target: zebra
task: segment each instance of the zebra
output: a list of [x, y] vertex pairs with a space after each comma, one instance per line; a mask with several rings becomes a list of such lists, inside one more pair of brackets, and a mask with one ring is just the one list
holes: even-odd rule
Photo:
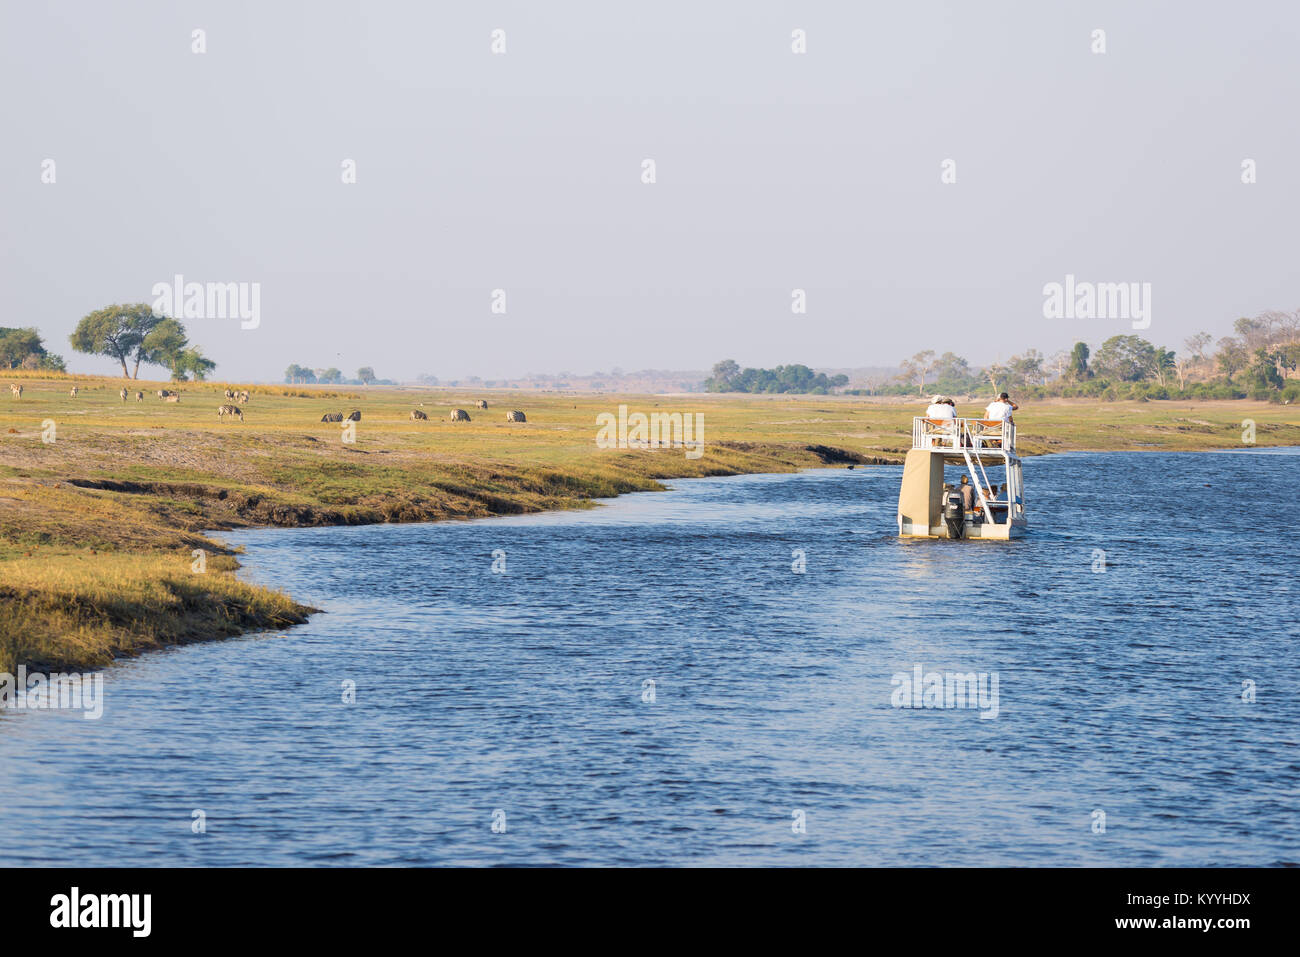
[[246, 390], [237, 393], [236, 397], [238, 401], [247, 404], [250, 398], [250, 393]]
[[324, 423], [338, 423], [343, 421], [343, 417], [342, 413], [337, 412], [325, 413], [320, 421]]
[[120, 389], [119, 395], [122, 402], [125, 403], [128, 397], [128, 390], [124, 387]]
[[21, 385], [11, 385], [11, 393], [13, 398], [17, 399], [21, 399], [25, 387]]
[[172, 392], [167, 394], [163, 399], [164, 402], [175, 403], [179, 403], [181, 396], [177, 393]]
[[449, 421], [454, 422], [469, 422], [471, 419], [467, 411], [462, 409], [453, 409], [449, 416]]
[[352, 410], [345, 419], [348, 421], [359, 422], [361, 419], [361, 412], [358, 410]]
[[135, 395], [137, 402], [143, 402], [144, 398], [144, 394], [143, 391], [136, 391]]
[[506, 420], [508, 422], [527, 422], [526, 417], [524, 412], [516, 410], [512, 410], [507, 413]]
[[70, 398], [76, 399], [78, 395], [78, 388], [75, 384], [70, 391]]
[[237, 416], [241, 424], [244, 420], [244, 415], [241, 409], [235, 405], [224, 404], [218, 407], [218, 416], [219, 420], [224, 420], [225, 415], [229, 415], [233, 418]]
[[427, 420], [428, 418], [426, 413], [417, 409], [412, 411], [410, 415], [411, 420]]
[[236, 399], [236, 393], [231, 389], [227, 388], [224, 393], [224, 398], [232, 401]]
[[157, 397], [161, 399], [165, 399], [169, 396], [175, 394], [165, 389], [161, 389], [156, 391]]
[[486, 400], [478, 399], [475, 404], [477, 409], [484, 409], [484, 410], [488, 408], [488, 404]]

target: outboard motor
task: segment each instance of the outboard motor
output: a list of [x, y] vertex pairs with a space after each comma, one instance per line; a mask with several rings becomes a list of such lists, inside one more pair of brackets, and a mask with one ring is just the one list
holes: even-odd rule
[[962, 497], [959, 491], [953, 490], [945, 493], [943, 501], [943, 518], [947, 527], [949, 538], [960, 539], [964, 537], [965, 514]]

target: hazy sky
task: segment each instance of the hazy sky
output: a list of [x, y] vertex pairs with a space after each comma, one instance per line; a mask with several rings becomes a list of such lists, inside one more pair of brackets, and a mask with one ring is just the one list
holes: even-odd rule
[[[1222, 336], [1237, 316], [1300, 307], [1300, 123], [1300, 5], [1291, 2], [1169, 3], [541, 2], [0, 2], [0, 325], [36, 325], [73, 370], [112, 372], [112, 362], [72, 354], [66, 337], [83, 314], [112, 302], [149, 302], [159, 280], [260, 282], [260, 326], [243, 331], [234, 320], [192, 319], [186, 325], [224, 377], [278, 379], [290, 361], [400, 378], [648, 368], [701, 369], [726, 356], [746, 365], [884, 366], [922, 348], [952, 349], [977, 362], [1132, 331], [1127, 320], [1044, 319], [1043, 286], [1073, 273], [1080, 281], [1152, 283], [1150, 339], [1175, 348], [1200, 328]], [[807, 290], [807, 315], [791, 314], [791, 290]], [[492, 289], [506, 290], [506, 315], [491, 314]], [[807, 53], [792, 53], [792, 30], [806, 30]], [[957, 182], [941, 183], [941, 162], [955, 159]], [[1241, 183], [1245, 158], [1256, 160], [1258, 182]], [[206, 53], [192, 53], [192, 30], [206, 30]], [[492, 30], [505, 30], [506, 54], [491, 52]], [[343, 160], [356, 160], [357, 183], [342, 183]], [[1093, 30], [1105, 30], [1106, 53], [1091, 53]], [[645, 158], [656, 161], [656, 183], [641, 182]], [[41, 182], [45, 159], [55, 160], [56, 182]]]

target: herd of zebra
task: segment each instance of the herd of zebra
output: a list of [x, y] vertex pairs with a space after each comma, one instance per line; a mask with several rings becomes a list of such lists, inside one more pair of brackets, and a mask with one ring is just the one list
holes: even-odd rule
[[[449, 422], [471, 422], [471, 417], [465, 409], [453, 408], [448, 417]], [[506, 421], [522, 423], [527, 421], [525, 413], [518, 410], [512, 410], [506, 413]], [[427, 420], [429, 415], [418, 409], [410, 413], [410, 420]], [[488, 409], [488, 403], [480, 398], [475, 404], [477, 409]]]
[[[231, 402], [218, 406], [218, 419], [224, 421], [227, 416], [244, 422], [244, 411], [235, 402], [246, 404], [250, 401], [250, 391], [225, 389], [224, 397]], [[320, 420], [325, 423], [360, 422], [361, 414], [360, 410], [352, 410], [346, 417], [340, 412], [326, 413]], [[155, 394], [164, 402], [179, 403], [181, 398], [179, 392], [160, 388]], [[466, 409], [455, 408], [449, 413], [448, 422], [468, 422], [472, 419]], [[527, 419], [524, 411], [512, 410], [506, 413], [506, 422], [525, 423]], [[21, 399], [24, 391], [24, 386], [20, 384], [10, 384], [12, 398]], [[409, 414], [412, 421], [428, 420], [428, 414], [417, 408]], [[127, 402], [131, 393], [124, 387], [117, 393], [123, 403]], [[476, 409], [484, 410], [488, 408], [488, 401], [480, 399], [475, 402]], [[143, 402], [145, 394], [141, 391], [134, 391], [136, 402]], [[80, 389], [75, 384], [70, 390], [70, 396], [75, 399]]]

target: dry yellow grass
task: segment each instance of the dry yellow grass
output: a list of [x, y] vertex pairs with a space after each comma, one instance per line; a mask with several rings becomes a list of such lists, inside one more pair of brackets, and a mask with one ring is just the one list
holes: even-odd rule
[[86, 549], [49, 551], [33, 557], [10, 558], [4, 562], [4, 576], [0, 591], [0, 672], [13, 672], [19, 663], [38, 669], [84, 669], [105, 665], [115, 657], [165, 645], [222, 637], [260, 628], [282, 628], [305, 620], [309, 610], [282, 594], [242, 583], [233, 576], [234, 558], [218, 555], [208, 558], [205, 572], [196, 574], [188, 555], [109, 553]]

